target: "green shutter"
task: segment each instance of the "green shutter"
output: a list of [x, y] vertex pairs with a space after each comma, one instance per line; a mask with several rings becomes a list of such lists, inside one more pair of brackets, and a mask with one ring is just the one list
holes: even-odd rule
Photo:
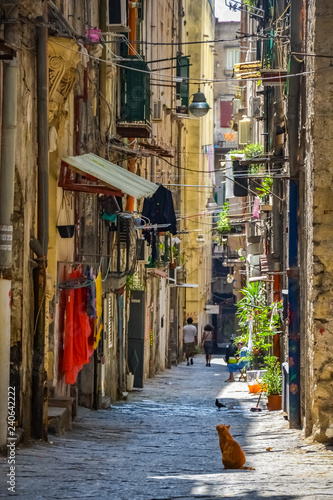
[[[123, 61], [122, 64], [128, 67], [122, 69], [121, 88], [121, 104], [120, 117], [121, 121], [133, 122], [136, 121], [149, 121], [150, 117], [150, 74], [141, 71], [145, 71], [149, 72], [149, 68], [145, 61], [134, 59], [130, 61]], [[128, 68], [134, 68], [140, 70], [140, 71], [134, 71]]]
[[275, 32], [271, 30], [269, 32], [270, 38], [269, 38], [263, 42], [263, 50], [264, 64], [264, 68], [269, 69], [275, 68], [275, 45], [274, 40]]

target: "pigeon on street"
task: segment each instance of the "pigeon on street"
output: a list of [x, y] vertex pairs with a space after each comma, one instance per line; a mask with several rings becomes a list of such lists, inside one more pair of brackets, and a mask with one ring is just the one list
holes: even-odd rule
[[227, 406], [223, 404], [218, 401], [218, 399], [216, 399], [215, 404], [217, 407], [219, 409], [223, 407], [225, 407]]

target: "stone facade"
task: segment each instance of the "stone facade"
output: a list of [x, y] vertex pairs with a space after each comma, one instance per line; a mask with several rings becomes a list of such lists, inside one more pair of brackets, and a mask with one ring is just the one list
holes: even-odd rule
[[[333, 82], [332, 72], [328, 68], [328, 59], [317, 57], [306, 57], [305, 62], [305, 70], [315, 72], [306, 77], [306, 149], [304, 176], [304, 219], [306, 232], [302, 240], [306, 249], [305, 269], [306, 287], [303, 296], [305, 315], [307, 378], [305, 382], [305, 427], [307, 434], [312, 433], [317, 440], [322, 441], [333, 440], [333, 301], [332, 288], [333, 271], [332, 258], [332, 224], [333, 205], [331, 189], [332, 179], [331, 157], [333, 152], [330, 136], [333, 120], [333, 110], [331, 104], [331, 89]], [[306, 53], [313, 53], [318, 56], [331, 53], [333, 49], [333, 41], [326, 35], [331, 32], [333, 24], [333, 7], [331, 3], [312, 0], [308, 2], [307, 13]]]

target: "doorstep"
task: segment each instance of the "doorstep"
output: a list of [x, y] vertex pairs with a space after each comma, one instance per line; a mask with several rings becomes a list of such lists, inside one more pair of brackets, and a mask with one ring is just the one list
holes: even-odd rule
[[67, 408], [55, 407], [48, 407], [48, 432], [52, 434], [63, 435], [65, 431], [71, 429], [71, 419], [68, 412]]

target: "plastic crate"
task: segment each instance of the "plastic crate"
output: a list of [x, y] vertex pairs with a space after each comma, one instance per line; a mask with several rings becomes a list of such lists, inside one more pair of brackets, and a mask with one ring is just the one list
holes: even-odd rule
[[253, 382], [257, 380], [261, 380], [263, 376], [267, 371], [268, 370], [247, 370], [246, 372], [247, 378], [247, 382]]

